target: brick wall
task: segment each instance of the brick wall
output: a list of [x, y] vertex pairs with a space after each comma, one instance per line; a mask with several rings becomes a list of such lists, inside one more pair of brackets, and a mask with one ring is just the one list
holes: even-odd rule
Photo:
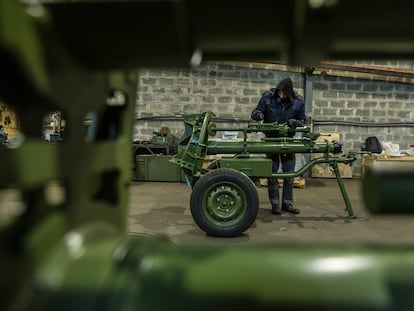
[[[313, 118], [319, 121], [325, 121], [334, 120], [356, 122], [355, 126], [335, 125], [316, 127], [320, 130], [340, 132], [346, 149], [357, 149], [366, 137], [375, 135], [382, 141], [390, 141], [400, 144], [401, 149], [405, 149], [414, 141], [414, 127], [403, 127], [404, 123], [412, 123], [414, 118], [414, 85], [359, 79], [330, 76], [318, 76], [314, 78], [313, 107]], [[399, 126], [392, 126], [387, 123], [395, 123]], [[374, 126], [365, 126], [371, 124]]]
[[[154, 70], [148, 69], [139, 71], [138, 101], [136, 107], [136, 123], [133, 138], [147, 140], [151, 138], [153, 131], [157, 131], [163, 126], [168, 126], [173, 134], [180, 137], [184, 129], [182, 121], [175, 119], [185, 114], [198, 113], [209, 110], [214, 112], [218, 118], [236, 119], [242, 127], [248, 119], [251, 111], [256, 105], [263, 91], [275, 86], [281, 79], [290, 76], [294, 82], [294, 87], [299, 94], [304, 95], [304, 76], [302, 68], [271, 64], [241, 63], [207, 63], [195, 69], [165, 70]], [[315, 131], [325, 133], [340, 133], [340, 138], [344, 151], [359, 150], [366, 137], [376, 135], [382, 142], [389, 141], [400, 144], [401, 149], [407, 149], [409, 144], [414, 143], [414, 127], [405, 124], [414, 122], [414, 85], [410, 79], [402, 79], [398, 77], [391, 79], [386, 76], [360, 73], [354, 73], [350, 76], [338, 70], [316, 70], [312, 76], [313, 88], [312, 107], [307, 107], [316, 123]], [[360, 176], [360, 161], [354, 164], [354, 175]], [[411, 63], [404, 63], [403, 67], [408, 70]], [[400, 64], [390, 64], [390, 66], [403, 66]], [[224, 125], [234, 125], [232, 122]]]
[[252, 110], [257, 104], [262, 92], [274, 86], [283, 78], [290, 76], [299, 94], [303, 95], [303, 79], [300, 72], [287, 72], [285, 67], [268, 64], [228, 63], [209, 63], [192, 70], [141, 70], [139, 73], [138, 100], [136, 108], [136, 116], [137, 120], [134, 135], [135, 139], [150, 139], [152, 132], [157, 130], [162, 126], [168, 126], [173, 134], [178, 135], [182, 133], [183, 129], [182, 121], [175, 122], [171, 121], [157, 121], [155, 117], [164, 116], [180, 116], [185, 114], [198, 113], [210, 110], [219, 118], [237, 119], [247, 121]]
[[[380, 81], [366, 79], [331, 76], [315, 76], [313, 87], [312, 114], [314, 119], [318, 121], [339, 121], [328, 125], [315, 126], [315, 131], [340, 133], [340, 138], [344, 150], [358, 150], [368, 136], [377, 136], [381, 142], [391, 142], [399, 144], [401, 149], [408, 149], [408, 145], [414, 143], [414, 127], [404, 124], [413, 122], [414, 116], [414, 85], [394, 82]], [[356, 177], [361, 175], [361, 161], [356, 161], [353, 165], [353, 173]]]

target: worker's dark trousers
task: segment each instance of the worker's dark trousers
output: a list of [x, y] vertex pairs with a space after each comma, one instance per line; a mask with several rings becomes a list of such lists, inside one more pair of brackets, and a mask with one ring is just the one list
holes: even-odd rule
[[[295, 155], [293, 154], [281, 155], [283, 154], [267, 154], [267, 157], [272, 159], [272, 172], [278, 172], [280, 163], [282, 164], [282, 172], [293, 172], [295, 168]], [[282, 200], [282, 207], [286, 207], [293, 204], [293, 178], [285, 178], [283, 183]], [[279, 187], [277, 179], [269, 178], [268, 181], [268, 191], [270, 203], [274, 206], [280, 206], [279, 191]]]

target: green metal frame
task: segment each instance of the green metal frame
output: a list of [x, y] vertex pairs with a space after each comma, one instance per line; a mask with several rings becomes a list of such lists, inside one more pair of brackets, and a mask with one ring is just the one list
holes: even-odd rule
[[[190, 187], [208, 170], [202, 167], [207, 155], [226, 154], [232, 154], [231, 158], [224, 157], [216, 161], [215, 166], [233, 168], [241, 171], [251, 177], [283, 178], [294, 178], [303, 175], [315, 165], [325, 163], [329, 164], [333, 170], [346, 206], [349, 217], [356, 217], [351, 204], [338, 167], [339, 163], [351, 165], [356, 159], [356, 152], [349, 152], [346, 156], [332, 155], [341, 153], [341, 146], [336, 142], [327, 140], [320, 142], [316, 140], [320, 135], [311, 131], [310, 127], [292, 128], [285, 124], [251, 122], [245, 127], [236, 128], [232, 127], [218, 128], [212, 121], [214, 114], [208, 111], [201, 114], [184, 116], [185, 132], [179, 143], [178, 154], [171, 159], [172, 163], [179, 165], [185, 174]], [[311, 160], [294, 172], [272, 172], [271, 159], [257, 158], [257, 154], [265, 154], [268, 153], [279, 153], [283, 154], [302, 153], [323, 153], [323, 156]], [[210, 140], [208, 136], [215, 136], [217, 132], [235, 131], [244, 133], [241, 141], [222, 141]], [[276, 138], [265, 138], [260, 141], [248, 141], [248, 133], [275, 132], [282, 137]], [[302, 137], [292, 137], [297, 133], [302, 133]]]

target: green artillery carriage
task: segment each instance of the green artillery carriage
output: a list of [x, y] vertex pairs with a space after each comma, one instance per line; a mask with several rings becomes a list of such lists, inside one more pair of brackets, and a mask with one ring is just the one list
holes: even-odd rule
[[[180, 166], [184, 173], [188, 184], [192, 189], [190, 201], [191, 213], [197, 225], [209, 235], [226, 237], [239, 235], [250, 227], [257, 215], [259, 204], [257, 189], [251, 178], [292, 178], [301, 176], [315, 164], [328, 163], [334, 170], [349, 216], [356, 217], [351, 205], [338, 168], [338, 163], [352, 164], [356, 159], [356, 154], [352, 152], [345, 156], [340, 156], [342, 149], [340, 143], [326, 141], [320, 142], [316, 140], [320, 135], [311, 131], [310, 127], [291, 128], [285, 124], [250, 122], [247, 127], [239, 128], [218, 128], [211, 120], [214, 115], [211, 111], [200, 114], [188, 115], [184, 117], [185, 131], [179, 142], [178, 153], [170, 161]], [[282, 153], [323, 153], [324, 155], [310, 161], [295, 172], [272, 173], [272, 161], [262, 155], [271, 152]], [[237, 131], [243, 133], [243, 140], [237, 141], [219, 141], [209, 140], [209, 136], [214, 136], [221, 131]], [[259, 141], [248, 141], [248, 133], [269, 132], [278, 132], [278, 138], [264, 138]], [[202, 168], [206, 155], [228, 154], [233, 156], [220, 158], [207, 168]], [[297, 133], [302, 133], [301, 137], [292, 137]]]

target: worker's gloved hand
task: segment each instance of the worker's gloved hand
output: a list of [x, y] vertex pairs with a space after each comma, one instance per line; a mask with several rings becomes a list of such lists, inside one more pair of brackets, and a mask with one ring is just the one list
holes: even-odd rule
[[254, 110], [251, 115], [251, 119], [257, 121], [263, 121], [264, 117], [264, 113], [262, 111], [258, 110]]
[[296, 128], [297, 126], [297, 121], [294, 119], [289, 119], [288, 124], [289, 127], [292, 128]]

